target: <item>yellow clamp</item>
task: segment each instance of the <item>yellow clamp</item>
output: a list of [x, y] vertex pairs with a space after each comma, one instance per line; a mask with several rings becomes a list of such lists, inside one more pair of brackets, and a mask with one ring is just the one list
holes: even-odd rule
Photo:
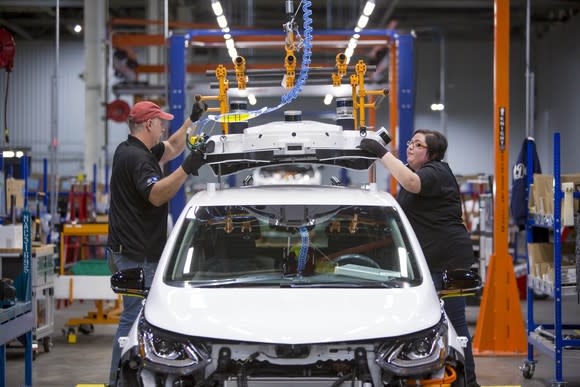
[[286, 73], [285, 84], [286, 88], [290, 88], [294, 87], [295, 81], [296, 58], [294, 55], [292, 50], [287, 50], [287, 54], [285, 58], [285, 63]]
[[245, 73], [246, 67], [246, 62], [245, 58], [241, 56], [237, 56], [234, 60], [234, 64], [237, 83], [238, 83], [238, 89], [241, 90], [245, 90], [246, 88], [247, 81], [247, 77]]

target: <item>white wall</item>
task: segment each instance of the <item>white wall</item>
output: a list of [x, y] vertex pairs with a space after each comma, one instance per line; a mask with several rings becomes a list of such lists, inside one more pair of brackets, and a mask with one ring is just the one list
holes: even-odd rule
[[543, 172], [548, 173], [553, 173], [553, 132], [561, 132], [561, 173], [580, 173], [580, 160], [578, 156], [578, 146], [580, 142], [580, 49], [579, 45], [580, 37], [580, 15], [576, 15], [571, 21], [552, 28], [545, 38], [536, 42], [533, 52], [532, 68], [535, 73], [536, 83], [536, 98], [535, 136]]
[[[42, 160], [49, 157], [53, 102], [56, 51], [54, 42], [44, 41], [16, 41], [16, 51], [14, 67], [9, 77], [10, 81], [8, 100], [8, 127], [10, 131], [10, 146], [31, 148], [33, 157], [31, 172], [42, 173]], [[58, 130], [58, 154], [60, 175], [78, 174], [82, 169], [84, 142], [84, 84], [80, 77], [84, 67], [83, 47], [82, 42], [67, 42], [60, 45], [60, 66], [58, 88], [59, 121]], [[6, 72], [0, 71], [0, 82], [5, 88]], [[3, 88], [2, 98], [4, 102], [4, 88]]]

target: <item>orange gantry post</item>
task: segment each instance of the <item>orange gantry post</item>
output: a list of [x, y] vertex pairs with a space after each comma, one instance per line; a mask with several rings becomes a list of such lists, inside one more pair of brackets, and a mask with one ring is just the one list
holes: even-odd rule
[[527, 351], [527, 342], [512, 258], [508, 252], [508, 223], [509, 219], [508, 208], [509, 114], [509, 14], [509, 0], [494, 0], [494, 30], [495, 34], [494, 45], [494, 139], [495, 157], [494, 184], [495, 188], [494, 203], [494, 249], [489, 261], [486, 280], [473, 342], [473, 351], [475, 355], [524, 355]]

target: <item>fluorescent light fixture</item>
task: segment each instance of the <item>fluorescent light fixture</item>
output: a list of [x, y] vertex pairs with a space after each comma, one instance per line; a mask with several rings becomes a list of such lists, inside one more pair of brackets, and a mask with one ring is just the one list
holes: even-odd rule
[[360, 38], [360, 34], [356, 33], [354, 35], [353, 33], [353, 38], [358, 40]]
[[78, 24], [76, 24], [73, 29], [74, 32], [78, 34], [82, 31], [82, 26]]
[[354, 51], [354, 48], [350, 47], [347, 47], [347, 48], [344, 53], [347, 58], [349, 58], [353, 55]]
[[351, 38], [347, 46], [348, 47], [352, 47], [353, 49], [356, 48], [358, 43], [356, 39], [352, 38]]
[[18, 158], [20, 158], [25, 154], [21, 151], [16, 151], [15, 156]]
[[359, 28], [358, 26], [354, 28], [354, 32], [356, 33], [360, 33], [361, 32], [361, 28]]
[[325, 101], [323, 101], [325, 105], [330, 105], [333, 99], [333, 95], [329, 93], [325, 95], [324, 100]]
[[250, 93], [249, 95], [248, 93], [248, 101], [250, 104], [251, 105], [256, 105], [257, 101], [256, 96], [254, 94]]
[[225, 28], [228, 26], [226, 18], [224, 15], [220, 15], [222, 16], [218, 16], [216, 20], [220, 28], [224, 29]]
[[[223, 15], [223, 9], [221, 5], [220, 1], [216, 0], [212, 0], [212, 7], [213, 11], [216, 16], [220, 16]], [[366, 9], [366, 6], [365, 7]]]
[[232, 49], [228, 49], [228, 54], [232, 59], [233, 60], [238, 56], [237, 49], [236, 51], [235, 47], [230, 48]]
[[222, 32], [225, 33], [230, 33], [230, 28], [228, 27], [226, 27], [222, 29]]
[[444, 104], [438, 103], [432, 103], [430, 107], [432, 111], [443, 111], [445, 108]]
[[226, 39], [225, 42], [226, 46], [228, 49], [229, 50], [233, 49], [235, 46], [233, 39], [229, 38], [231, 39]]
[[13, 151], [7, 150], [2, 152], [2, 157], [5, 158], [11, 158], [15, 157], [15, 152]]
[[363, 14], [364, 15], [361, 15], [357, 23], [357, 27], [361, 29], [364, 29], [366, 26], [369, 20], [369, 17]]
[[370, 16], [372, 13], [375, 7], [375, 1], [373, 0], [367, 0], [367, 1], [362, 11], [363, 15]]
[[231, 34], [227, 33], [223, 35], [223, 36], [225, 40], [232, 39], [232, 38]]

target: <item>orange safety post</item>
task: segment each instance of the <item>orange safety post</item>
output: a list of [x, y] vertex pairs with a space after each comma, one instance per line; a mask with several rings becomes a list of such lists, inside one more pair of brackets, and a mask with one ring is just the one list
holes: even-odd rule
[[[391, 144], [391, 150], [398, 150], [398, 84], [397, 79], [398, 67], [396, 43], [395, 39], [390, 41], [388, 45], [389, 63], [388, 75], [389, 81], [389, 87], [390, 91], [389, 96], [390, 105], [389, 109]], [[394, 176], [391, 173], [390, 182], [390, 193], [394, 196], [396, 196], [398, 189], [398, 183]], [[398, 152], [394, 154], [399, 157]]]
[[487, 270], [487, 275], [473, 342], [473, 351], [475, 355], [524, 355], [527, 351], [527, 342], [512, 259], [508, 252], [508, 221], [509, 127], [509, 51], [510, 23], [509, 0], [494, 0], [495, 25], [494, 54], [494, 138], [495, 158], [494, 181], [495, 185], [494, 206], [494, 250], [491, 256]]

